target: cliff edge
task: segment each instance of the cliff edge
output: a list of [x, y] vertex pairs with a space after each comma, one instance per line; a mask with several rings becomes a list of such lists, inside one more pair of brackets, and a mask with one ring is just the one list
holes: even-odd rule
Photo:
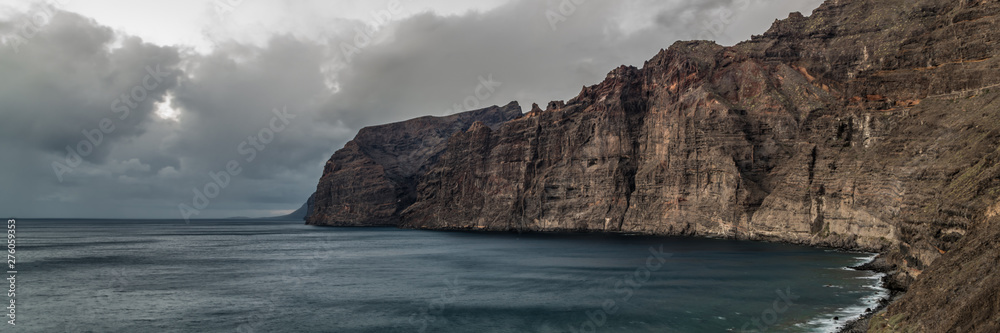
[[307, 224], [335, 226], [397, 226], [400, 222], [399, 212], [413, 203], [416, 198], [416, 186], [427, 169], [433, 165], [444, 148], [448, 138], [457, 132], [466, 130], [475, 123], [481, 123], [487, 126], [495, 126], [521, 116], [521, 108], [515, 101], [503, 107], [498, 106], [441, 117], [427, 116], [391, 124], [362, 128], [354, 139], [332, 155], [326, 163], [322, 177], [312, 198], [314, 202], [306, 218]]

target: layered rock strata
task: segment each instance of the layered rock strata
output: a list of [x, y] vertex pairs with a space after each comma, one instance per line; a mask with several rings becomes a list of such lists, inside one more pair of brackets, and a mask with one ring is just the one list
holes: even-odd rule
[[406, 121], [361, 129], [355, 138], [335, 153], [327, 162], [313, 198], [315, 202], [306, 218], [307, 224], [343, 226], [397, 226], [400, 222], [400, 212], [416, 200], [416, 187], [422, 176], [434, 164], [446, 145], [447, 139], [455, 133], [466, 129], [476, 122], [492, 127], [521, 116], [521, 107], [515, 102], [502, 107], [494, 107], [442, 117], [427, 116]]
[[[998, 286], [996, 279], [977, 280], [997, 267], [997, 201], [1000, 189], [1000, 2], [981, 0], [828, 0], [807, 17], [796, 12], [748, 41], [727, 48], [711, 42], [677, 42], [638, 68], [625, 66], [612, 70], [603, 82], [585, 88], [569, 101], [555, 101], [511, 121], [461, 124], [445, 143], [443, 135], [425, 164], [408, 164], [408, 177], [389, 177], [384, 162], [331, 159], [334, 165], [353, 165], [349, 174], [329, 165], [320, 186], [335, 190], [316, 200], [319, 207], [329, 197], [357, 196], [352, 206], [324, 204], [343, 215], [318, 210], [311, 223], [335, 221], [337, 215], [351, 221], [386, 220], [411, 228], [505, 231], [578, 231], [681, 235], [775, 241], [881, 252], [893, 268], [892, 284], [913, 289], [872, 321], [871, 330], [908, 331], [990, 331], [997, 326]], [[348, 144], [349, 156], [362, 156], [362, 146]], [[379, 156], [402, 156], [396, 151]], [[340, 181], [350, 185], [330, 187]]]

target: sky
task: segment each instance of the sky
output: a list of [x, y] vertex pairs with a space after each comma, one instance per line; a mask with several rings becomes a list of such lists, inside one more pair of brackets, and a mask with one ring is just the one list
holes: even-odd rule
[[[0, 214], [22, 218], [207, 218], [276, 216], [296, 210], [315, 189], [326, 160], [361, 128], [428, 115], [443, 115], [518, 101], [522, 107], [573, 98], [584, 86], [600, 83], [609, 71], [623, 64], [641, 67], [643, 62], [678, 40], [708, 39], [727, 46], [764, 32], [774, 21], [796, 11], [808, 15], [822, 0], [414, 0], [303, 0], [289, 1], [259, 0], [53, 0], [42, 2], [0, 0]], [[484, 81], [496, 88], [487, 96], [473, 92]]]

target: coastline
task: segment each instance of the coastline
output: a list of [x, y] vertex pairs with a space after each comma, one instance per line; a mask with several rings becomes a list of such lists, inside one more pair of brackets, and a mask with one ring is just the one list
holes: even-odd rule
[[869, 271], [881, 274], [879, 286], [888, 294], [880, 299], [875, 307], [861, 314], [856, 318], [848, 321], [837, 329], [835, 333], [864, 333], [868, 332], [869, 324], [872, 317], [877, 314], [883, 311], [891, 304], [898, 300], [901, 296], [905, 294], [904, 290], [897, 288], [899, 284], [891, 280], [893, 266], [887, 262], [881, 253], [875, 256], [868, 262], [849, 268], [862, 271]]
[[806, 246], [814, 248], [855, 253], [863, 253], [872, 254], [871, 259], [854, 266], [848, 266], [843, 268], [861, 271], [870, 271], [881, 275], [876, 286], [880, 287], [884, 293], [873, 307], [866, 309], [871, 311], [866, 311], [856, 314], [852, 314], [852, 319], [846, 320], [844, 324], [836, 326], [831, 332], [838, 333], [867, 333], [868, 326], [871, 318], [876, 314], [881, 312], [905, 293], [904, 289], [898, 288], [903, 284], [893, 279], [894, 266], [887, 261], [882, 250], [852, 248], [827, 244], [814, 244], [771, 238], [710, 237], [705, 235], [689, 234], [683, 234], [665, 235], [653, 233], [635, 232], [555, 230], [509, 230], [505, 231], [468, 228], [413, 228], [400, 226], [399, 229], [454, 232], [485, 233], [519, 233], [564, 234], [600, 234], [634, 236], [669, 237], [687, 237], [705, 239], [725, 239]]
[[[746, 239], [735, 237], [710, 237], [702, 235], [687, 234], [663, 235], [654, 233], [632, 232], [587, 231], [567, 230], [488, 230], [469, 228], [415, 228], [399, 226], [394, 227], [399, 229], [444, 232], [457, 232], [491, 234], [504, 233], [565, 234], [597, 234], [648, 237], [687, 237], [705, 239], [726, 239], [768, 243], [774, 243], [807, 246], [813, 248], [847, 252], [871, 254], [871, 258], [866, 261], [854, 266], [848, 266], [843, 268], [861, 271], [867, 271], [879, 274], [877, 286], [883, 290], [878, 291], [882, 293], [874, 307], [868, 308], [863, 312], [852, 315], [852, 319], [846, 320], [844, 324], [836, 326], [831, 332], [840, 333], [866, 333], [871, 318], [882, 311], [905, 294], [905, 290], [898, 287], [902, 284], [893, 280], [894, 266], [885, 259], [883, 251], [866, 251], [862, 249], [836, 246], [812, 244], [769, 238], [758, 239], [752, 238]], [[327, 225], [310, 225], [320, 227], [342, 227]]]

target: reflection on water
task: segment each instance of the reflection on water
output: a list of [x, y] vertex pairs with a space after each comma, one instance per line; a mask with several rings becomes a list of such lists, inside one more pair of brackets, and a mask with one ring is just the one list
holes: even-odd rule
[[593, 235], [487, 234], [401, 230], [382, 228], [328, 228], [304, 226], [301, 222], [201, 221], [189, 225], [179, 221], [19, 220], [20, 283], [18, 329], [27, 332], [161, 332], [711, 332], [765, 329], [770, 331], [821, 332], [834, 328], [833, 315], [843, 319], [872, 305], [879, 292], [873, 274], [842, 268], [863, 261], [865, 256], [789, 245], [719, 240]]

